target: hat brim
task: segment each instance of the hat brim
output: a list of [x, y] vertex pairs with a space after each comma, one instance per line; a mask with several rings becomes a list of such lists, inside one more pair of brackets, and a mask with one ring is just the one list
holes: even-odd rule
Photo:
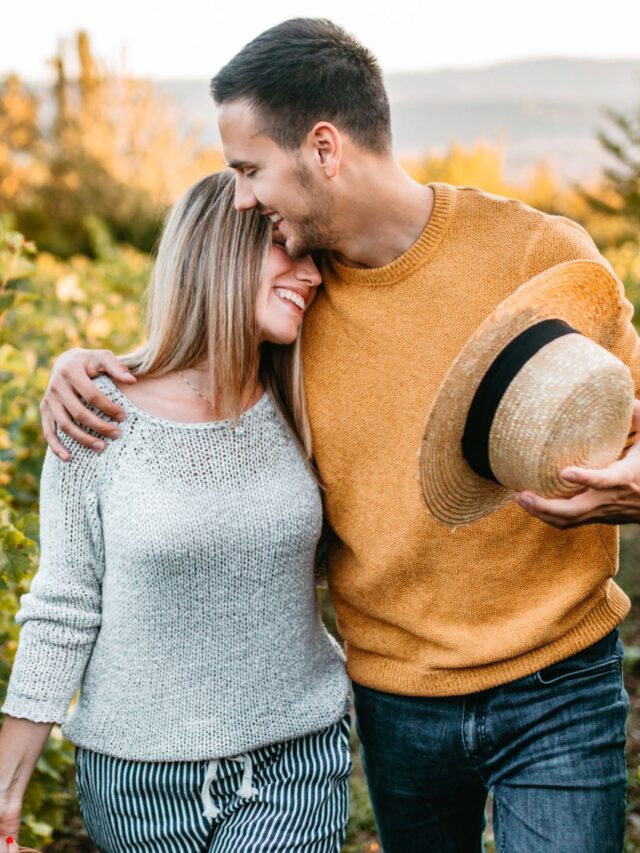
[[543, 272], [523, 284], [500, 304], [480, 325], [457, 356], [443, 380], [429, 412], [419, 456], [419, 476], [424, 500], [429, 511], [436, 519], [452, 527], [479, 520], [511, 501], [513, 493], [500, 485], [477, 475], [465, 461], [462, 451], [462, 439], [468, 411], [479, 383], [499, 353], [517, 336], [532, 325], [546, 319], [560, 319], [607, 350], [612, 347], [624, 292], [621, 284], [609, 269], [601, 263], [586, 260], [565, 262]]

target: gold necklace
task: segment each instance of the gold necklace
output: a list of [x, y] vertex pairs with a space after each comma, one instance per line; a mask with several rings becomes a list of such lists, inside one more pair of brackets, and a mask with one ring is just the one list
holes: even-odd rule
[[[189, 380], [181, 370], [179, 374], [187, 385], [192, 391], [209, 405], [211, 409], [215, 411], [215, 406], [211, 400], [200, 392]], [[238, 424], [232, 428], [235, 436], [243, 435], [245, 430], [243, 426]]]
[[206, 402], [208, 403], [211, 408], [215, 410], [215, 407], [212, 401], [207, 397], [202, 394], [189, 380], [184, 373], [185, 372], [180, 371], [180, 375], [183, 380], [191, 389], [197, 395]]

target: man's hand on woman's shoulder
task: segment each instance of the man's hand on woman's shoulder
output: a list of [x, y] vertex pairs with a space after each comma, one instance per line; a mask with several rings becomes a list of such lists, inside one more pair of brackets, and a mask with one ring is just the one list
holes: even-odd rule
[[57, 438], [56, 426], [83, 445], [98, 451], [104, 449], [105, 443], [84, 431], [83, 426], [110, 438], [118, 438], [120, 434], [115, 427], [90, 411], [81, 397], [112, 420], [123, 421], [125, 417], [124, 410], [100, 391], [91, 380], [101, 374], [106, 374], [116, 381], [132, 384], [137, 380], [111, 351], [74, 348], [63, 353], [57, 360], [52, 370], [48, 386], [40, 405], [43, 434], [52, 451], [65, 461], [69, 461], [70, 455]]

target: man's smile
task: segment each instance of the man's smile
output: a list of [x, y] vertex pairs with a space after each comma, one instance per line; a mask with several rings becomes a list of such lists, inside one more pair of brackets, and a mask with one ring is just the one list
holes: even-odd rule
[[284, 245], [286, 241], [286, 237], [280, 229], [279, 226], [282, 221], [282, 217], [272, 226], [272, 238], [273, 242], [279, 244]]

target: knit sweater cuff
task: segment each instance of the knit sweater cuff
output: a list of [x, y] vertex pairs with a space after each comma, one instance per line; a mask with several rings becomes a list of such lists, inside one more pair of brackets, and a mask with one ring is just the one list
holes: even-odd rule
[[65, 720], [68, 707], [68, 703], [64, 700], [49, 698], [45, 699], [37, 697], [24, 696], [10, 691], [6, 697], [4, 703], [0, 709], [1, 713], [15, 717], [41, 723], [55, 723], [62, 724]]
[[[60, 626], [54, 623], [30, 619], [23, 625], [2, 711], [11, 715], [30, 719], [36, 722], [63, 722], [70, 704], [81, 683], [84, 671], [92, 651], [95, 630], [74, 631], [67, 626]], [[24, 611], [30, 606], [28, 593], [22, 600]]]

